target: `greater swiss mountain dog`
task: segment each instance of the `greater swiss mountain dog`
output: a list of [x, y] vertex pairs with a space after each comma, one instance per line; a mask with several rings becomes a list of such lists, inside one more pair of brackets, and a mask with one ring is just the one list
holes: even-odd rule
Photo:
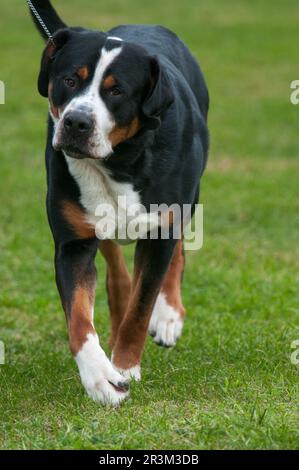
[[[127, 25], [113, 28], [109, 33], [65, 26], [48, 0], [36, 0], [32, 2], [53, 36], [53, 41], [49, 40], [42, 56], [38, 85], [39, 94], [49, 99], [48, 137], [46, 153], [48, 191], [47, 196], [47, 213], [55, 244], [55, 265], [57, 285], [66, 316], [70, 341], [70, 348], [78, 366], [82, 382], [89, 396], [97, 401], [117, 405], [127, 396], [130, 378], [140, 380], [140, 363], [148, 331], [152, 335], [155, 342], [164, 346], [173, 346], [181, 334], [185, 313], [181, 297], [181, 283], [184, 267], [183, 236], [173, 237], [173, 217], [168, 213], [169, 238], [160, 236], [163, 214], [158, 217], [158, 237], [150, 238], [151, 226], [146, 225], [145, 233], [137, 239], [132, 280], [127, 270], [118, 240], [97, 233], [97, 207], [104, 204], [119, 210], [118, 223], [126, 226], [128, 210], [119, 203], [120, 198], [125, 198], [129, 205], [144, 207], [151, 217], [151, 204], [171, 206], [189, 204], [193, 214], [199, 195], [200, 178], [206, 165], [208, 150], [207, 116], [209, 104], [208, 92], [201, 70], [188, 49], [175, 34], [161, 26]], [[101, 346], [93, 322], [93, 311], [96, 283], [96, 271], [94, 261], [99, 248], [107, 264], [107, 289], [112, 328], [110, 342], [112, 357], [110, 362]], [[42, 37], [48, 38], [39, 22], [33, 17]]]

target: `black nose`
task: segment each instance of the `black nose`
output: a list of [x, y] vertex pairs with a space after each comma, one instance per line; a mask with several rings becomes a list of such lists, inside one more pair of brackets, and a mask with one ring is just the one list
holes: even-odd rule
[[65, 118], [64, 123], [64, 127], [67, 132], [74, 135], [74, 136], [79, 134], [81, 135], [90, 133], [93, 127], [93, 122], [89, 115], [85, 113], [77, 111], [76, 111], [69, 113]]

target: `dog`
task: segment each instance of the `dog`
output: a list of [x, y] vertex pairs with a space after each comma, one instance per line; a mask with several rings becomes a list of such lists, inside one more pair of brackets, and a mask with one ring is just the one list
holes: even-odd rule
[[[200, 180], [207, 162], [209, 142], [207, 119], [209, 104], [208, 90], [200, 67], [183, 42], [172, 32], [162, 26], [136, 25], [117, 26], [106, 33], [66, 25], [48, 0], [34, 0], [33, 4], [52, 36], [48, 41], [42, 56], [38, 84], [39, 93], [49, 101], [48, 136], [46, 150], [47, 184], [47, 214], [55, 245], [55, 263], [56, 281], [68, 327], [70, 348], [78, 367], [82, 383], [88, 395], [95, 401], [116, 406], [128, 396], [130, 379], [141, 380], [140, 364], [148, 332], [157, 344], [168, 347], [173, 346], [181, 335], [185, 314], [181, 296], [181, 285], [185, 262], [183, 243], [183, 229], [178, 237], [174, 237], [174, 218], [168, 210], [155, 218], [150, 208], [154, 204], [190, 206], [190, 218], [194, 212], [199, 196]], [[137, 219], [140, 224], [142, 214], [138, 208], [143, 207], [150, 218], [135, 241], [134, 270], [131, 280], [122, 253], [121, 244], [131, 240], [121, 240], [98, 229], [97, 207], [102, 204], [121, 210], [118, 223], [126, 228], [131, 219], [126, 217], [129, 211], [118, 202], [121, 197], [137, 208]], [[106, 283], [111, 322], [111, 333], [109, 343], [112, 354], [110, 362], [101, 346], [93, 322], [96, 281], [95, 256], [100, 251], [107, 265]], [[31, 11], [35, 24], [45, 40], [48, 34]], [[169, 237], [161, 237], [163, 223], [169, 228]], [[157, 237], [148, 237], [154, 227], [157, 231]]]

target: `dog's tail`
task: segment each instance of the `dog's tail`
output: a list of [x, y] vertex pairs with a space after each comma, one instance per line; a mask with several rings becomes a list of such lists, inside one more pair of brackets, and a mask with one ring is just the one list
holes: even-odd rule
[[[60, 18], [51, 4], [50, 0], [27, 0], [28, 6], [32, 5], [36, 12], [40, 17], [46, 27], [49, 31], [52, 36], [58, 29], [67, 27], [65, 23]], [[30, 7], [30, 12], [34, 22], [39, 32], [44, 39], [47, 40], [49, 39], [45, 29], [44, 28], [34, 12]]]

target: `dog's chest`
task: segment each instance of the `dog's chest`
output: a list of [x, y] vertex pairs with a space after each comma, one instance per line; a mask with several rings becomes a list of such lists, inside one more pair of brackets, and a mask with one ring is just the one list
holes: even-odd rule
[[134, 205], [138, 213], [138, 206], [141, 206], [139, 194], [134, 190], [132, 185], [128, 183], [120, 183], [112, 179], [105, 169], [96, 163], [87, 159], [81, 160], [77, 160], [66, 156], [67, 163], [71, 174], [79, 186], [81, 196], [80, 201], [87, 213], [88, 218], [88, 222], [95, 226], [99, 220], [99, 216], [105, 213], [115, 219], [117, 225], [127, 226], [128, 222], [128, 209]]

